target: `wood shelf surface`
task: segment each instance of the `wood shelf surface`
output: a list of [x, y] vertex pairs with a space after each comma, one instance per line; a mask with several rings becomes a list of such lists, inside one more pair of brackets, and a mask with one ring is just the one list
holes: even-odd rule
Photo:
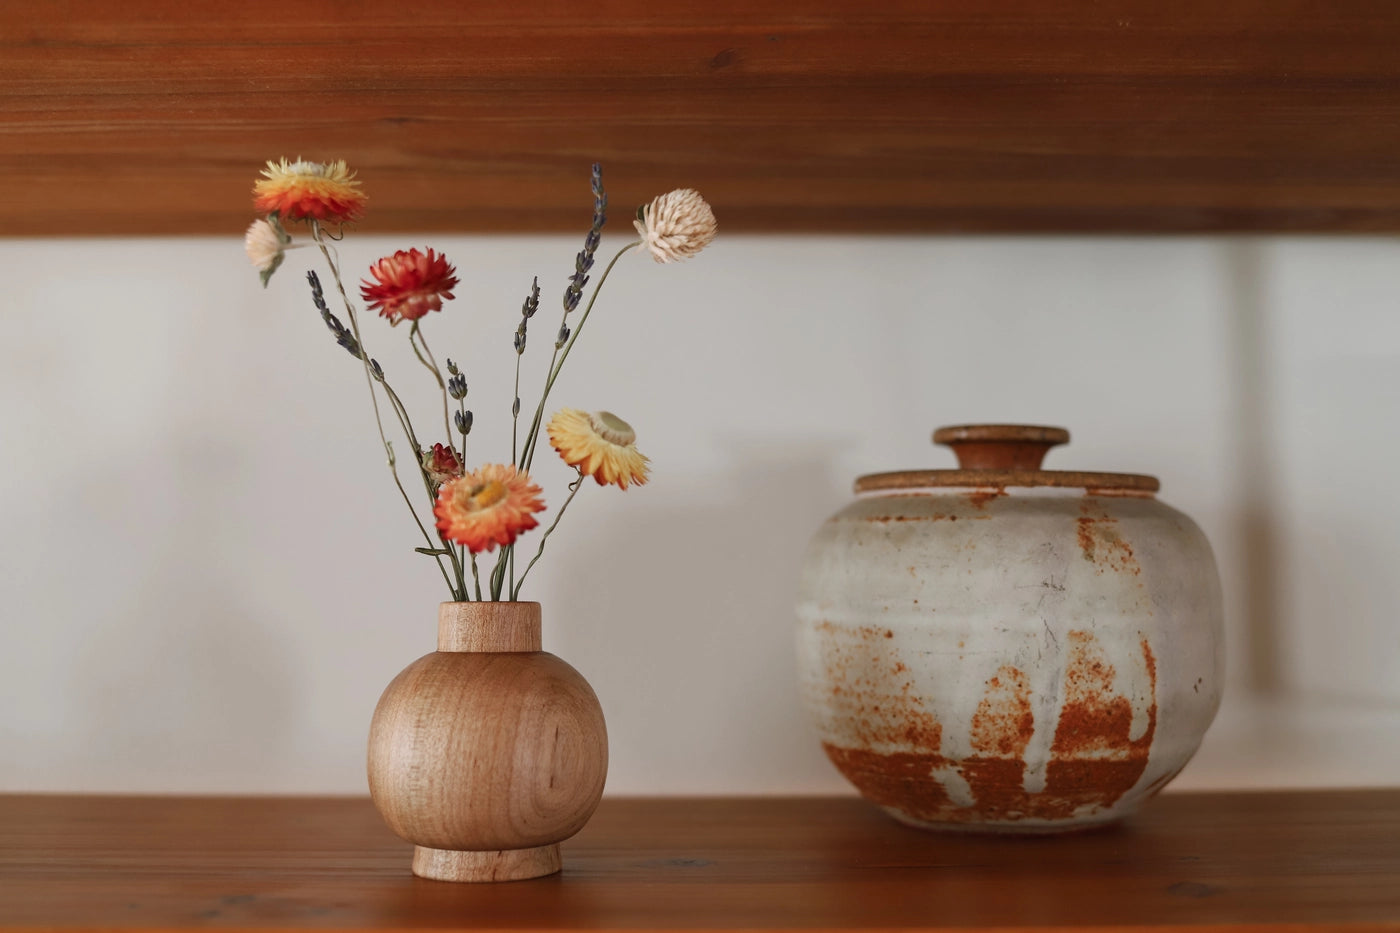
[[1111, 0], [881, 0], [728, 0], [666, 5], [635, 0], [421, 3], [408, 15], [384, 0], [189, 5], [178, 0], [0, 2], [0, 232], [7, 236], [238, 233], [251, 217], [249, 188], [264, 160], [281, 156], [349, 160], [371, 193], [366, 232], [584, 231], [590, 215], [588, 164], [603, 162], [617, 217], [672, 186], [696, 186], [711, 199], [725, 231], [1106, 232], [1318, 231], [1400, 232], [1400, 10], [1394, 0]]
[[493, 885], [461, 885], [417, 879], [409, 873], [410, 845], [391, 835], [367, 799], [0, 796], [0, 931], [79, 928], [196, 929], [349, 929], [1028, 930], [1400, 930], [1400, 790], [1164, 795], [1120, 827], [1061, 836], [1013, 837], [929, 833], [902, 826], [864, 801], [852, 798], [606, 799], [587, 828], [564, 846], [564, 872], [546, 879]]

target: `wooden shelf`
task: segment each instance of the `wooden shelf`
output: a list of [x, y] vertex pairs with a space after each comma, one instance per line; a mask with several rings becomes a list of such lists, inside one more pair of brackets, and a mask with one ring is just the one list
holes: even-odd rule
[[281, 156], [350, 160], [372, 197], [366, 232], [585, 230], [590, 213], [588, 164], [603, 161], [618, 227], [634, 206], [673, 186], [697, 186], [710, 198], [726, 231], [997, 231], [1002, 232], [1400, 231], [1400, 5], [1388, 0], [1280, 3], [1275, 0], [1120, 0], [1104, 3], [1058, 0], [714, 0], [701, 4], [480, 0], [471, 4], [256, 0], [196, 8], [176, 0], [69, 0], [61, 5], [0, 3], [0, 230], [7, 236], [239, 233], [250, 216], [248, 188], [264, 160]]
[[214, 926], [239, 929], [868, 929], [1030, 929], [1400, 930], [1400, 790], [1178, 795], [1160, 797], [1122, 827], [1073, 835], [1023, 838], [928, 833], [903, 827], [860, 799], [606, 799], [586, 830], [564, 847], [564, 873], [546, 879], [495, 885], [460, 885], [416, 879], [409, 872], [410, 846], [391, 835], [366, 799], [0, 797], [0, 931], [87, 927], [181, 930]]

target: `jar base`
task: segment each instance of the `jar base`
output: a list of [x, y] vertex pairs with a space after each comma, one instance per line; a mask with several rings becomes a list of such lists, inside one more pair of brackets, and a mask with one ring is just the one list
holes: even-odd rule
[[412, 867], [413, 874], [426, 879], [453, 882], [489, 882], [523, 880], [545, 876], [560, 871], [562, 866], [559, 844], [524, 849], [477, 851], [446, 850], [415, 846]]
[[882, 806], [883, 810], [895, 819], [908, 826], [925, 831], [951, 833], [1011, 835], [1057, 835], [1102, 830], [1114, 827], [1130, 813], [1124, 812], [1083, 817], [1074, 820], [1052, 821], [1035, 820], [1011, 821], [927, 821], [908, 815], [894, 807]]

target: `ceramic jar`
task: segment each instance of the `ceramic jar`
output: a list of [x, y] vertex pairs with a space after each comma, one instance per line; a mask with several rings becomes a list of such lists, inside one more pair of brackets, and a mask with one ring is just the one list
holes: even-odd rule
[[1150, 476], [1041, 470], [1046, 450], [1070, 438], [1061, 428], [980, 424], [940, 429], [933, 436], [958, 454], [960, 469], [871, 474], [856, 480], [856, 499], [818, 529], [804, 559], [797, 607], [799, 664], [802, 695], [830, 760], [863, 795], [906, 823], [927, 827], [1037, 832], [1083, 827], [1120, 818], [1169, 782], [1189, 761], [1219, 707], [1223, 669], [1222, 597], [1209, 542], [1191, 519], [1157, 500], [1158, 481]]
[[541, 605], [533, 602], [451, 602], [439, 607], [438, 650], [412, 663], [387, 686], [374, 713], [369, 740], [368, 773], [372, 799], [393, 832], [416, 844], [411, 869], [420, 877], [451, 881], [497, 881], [530, 878], [557, 872], [561, 866], [559, 844], [583, 827], [600, 802], [607, 770], [607, 738], [602, 709], [591, 687], [572, 666], [541, 649]]

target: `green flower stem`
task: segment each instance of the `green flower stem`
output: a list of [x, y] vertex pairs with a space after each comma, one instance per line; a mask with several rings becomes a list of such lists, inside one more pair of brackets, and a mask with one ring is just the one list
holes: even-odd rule
[[566, 500], [560, 508], [553, 521], [543, 534], [536, 554], [525, 569], [511, 593], [511, 600], [517, 600], [521, 589], [529, 572], [542, 556], [548, 538], [558, 525], [565, 511], [583, 484], [585, 477], [583, 472], [580, 468], [577, 478], [569, 485], [570, 493]]
[[504, 579], [509, 548], [503, 547], [500, 552], [496, 565], [493, 569], [489, 583], [492, 600], [500, 601], [504, 585]]
[[[416, 453], [422, 450], [412, 426], [407, 410], [398, 396], [385, 379], [381, 384], [393, 406], [402, 428]], [[446, 550], [452, 563], [457, 581], [457, 585], [453, 590], [454, 599], [466, 601], [466, 588], [464, 567], [451, 541], [439, 532], [439, 539]], [[430, 505], [436, 503], [436, 495], [427, 472], [422, 466], [421, 459], [417, 459], [419, 470]]]
[[477, 562], [475, 553], [472, 553], [471, 560], [472, 571], [475, 585], [475, 594], [478, 601], [482, 601], [482, 592]]
[[[627, 244], [615, 254], [595, 286], [578, 324], [561, 351], [557, 344], [549, 368], [547, 380], [525, 441], [518, 466], [522, 472], [528, 472], [532, 465], [547, 400], [572, 347], [577, 340], [608, 277], [613, 268], [625, 253], [642, 244], [640, 240]], [[513, 560], [514, 544], [501, 550], [493, 576], [493, 582], [504, 575], [506, 566]], [[499, 598], [499, 586], [492, 597]], [[565, 323], [568, 317], [567, 311], [564, 316]], [[518, 590], [518, 585], [513, 584], [513, 589]]]
[[[421, 533], [430, 549], [435, 547], [433, 540], [423, 524], [401, 482], [397, 473], [391, 447], [389, 463], [395, 484]], [[435, 561], [454, 598], [458, 596], [458, 591], [442, 563], [441, 554], [434, 554]]]
[[[420, 329], [419, 323], [416, 319], [412, 324], [410, 332], [410, 343], [420, 362], [431, 371], [440, 388], [443, 400], [443, 412], [445, 435], [445, 441], [451, 446], [451, 434], [449, 400], [446, 383], [426, 342], [425, 336]], [[418, 346], [414, 340], [415, 336], [422, 347], [422, 353], [419, 352]]]
[[625, 253], [642, 244], [639, 239], [623, 247], [609, 263], [594, 289], [589, 301], [570, 338], [559, 355], [557, 362], [552, 365], [529, 433], [526, 440], [526, 451], [521, 454], [525, 472], [530, 469], [536, 448], [543, 414], [549, 394], [573, 346], [579, 337], [601, 290], [614, 266]]
[[[319, 223], [314, 218], [309, 221], [313, 241], [317, 244], [331, 271], [332, 276], [346, 309], [352, 332], [358, 346], [370, 396], [376, 425], [394, 481], [419, 528], [429, 545], [433, 543], [415, 510], [397, 474], [395, 455], [384, 431], [377, 395], [374, 389], [374, 380], [370, 370], [369, 359], [358, 325], [358, 316], [346, 292], [337, 262], [332, 252], [324, 241]], [[459, 591], [453, 586], [438, 554], [435, 559], [455, 599]], [[413, 451], [417, 462], [417, 446]]]

